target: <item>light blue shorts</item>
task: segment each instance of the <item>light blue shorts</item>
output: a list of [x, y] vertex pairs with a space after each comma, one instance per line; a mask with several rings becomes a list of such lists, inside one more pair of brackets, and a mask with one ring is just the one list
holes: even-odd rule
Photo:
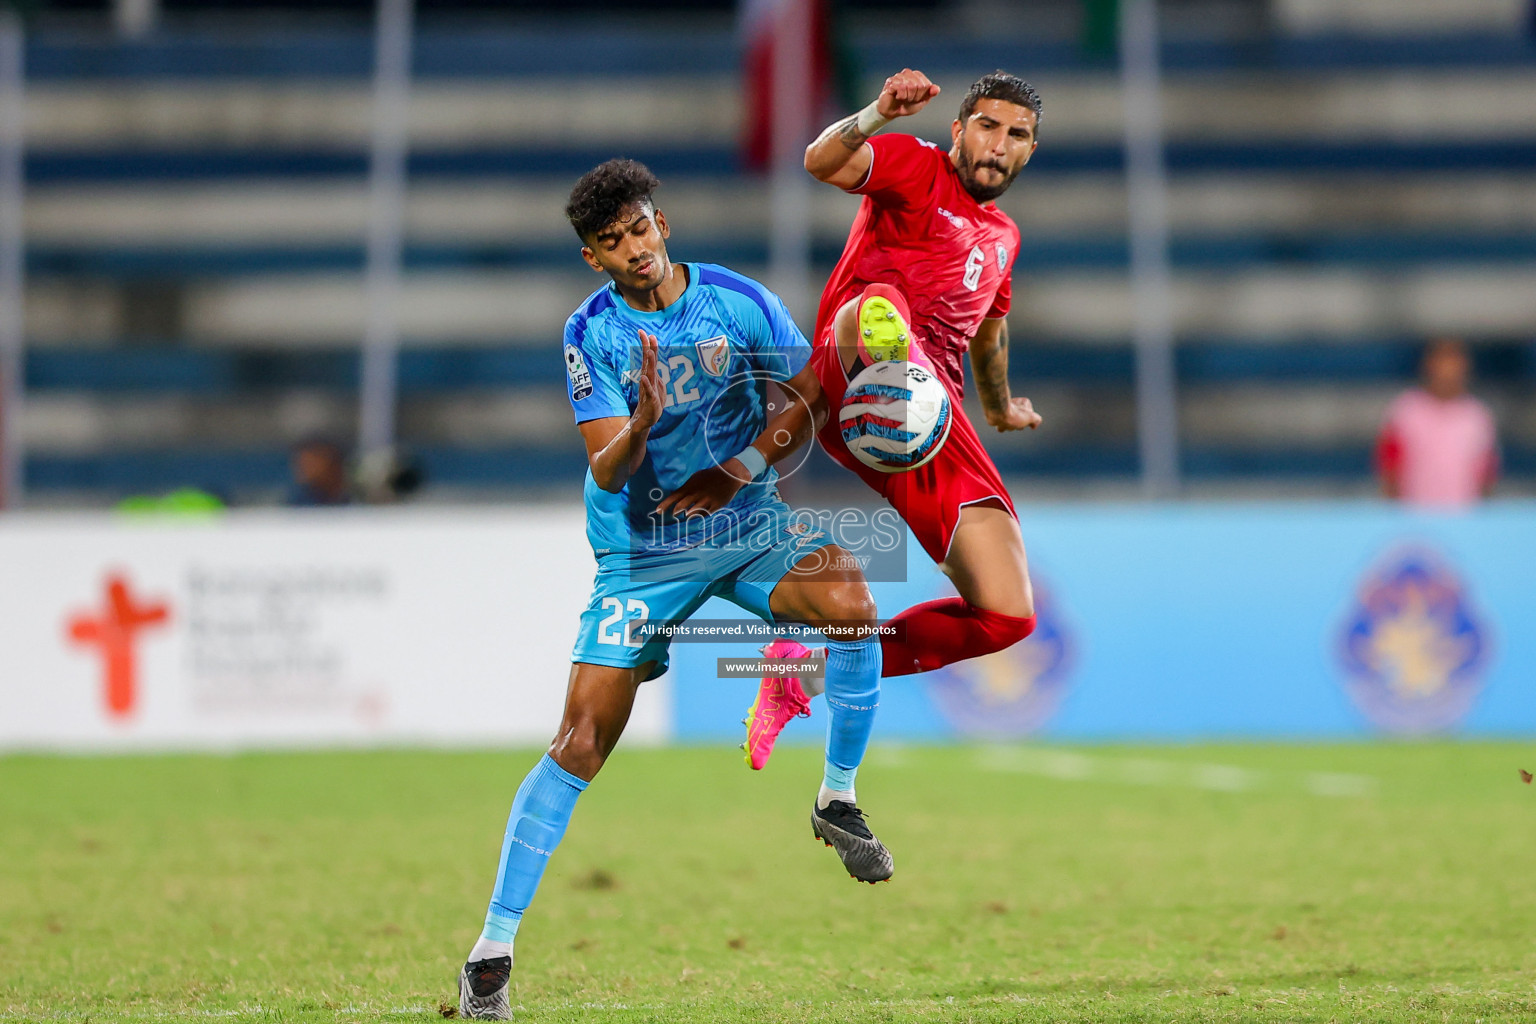
[[768, 604], [772, 591], [802, 558], [834, 543], [826, 533], [795, 517], [783, 500], [773, 499], [744, 514], [742, 523], [724, 538], [679, 551], [643, 555], [617, 554], [600, 558], [592, 596], [582, 618], [571, 662], [631, 668], [652, 661], [656, 663], [646, 679], [662, 675], [669, 663], [670, 636], [633, 635], [641, 623], [678, 623], [692, 616], [710, 597], [722, 597], [769, 623], [775, 622]]

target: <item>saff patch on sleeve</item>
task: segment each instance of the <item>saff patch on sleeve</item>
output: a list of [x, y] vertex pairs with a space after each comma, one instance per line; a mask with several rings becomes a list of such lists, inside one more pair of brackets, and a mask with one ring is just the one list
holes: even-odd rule
[[593, 392], [592, 377], [581, 352], [575, 345], [567, 343], [564, 347], [564, 354], [567, 372], [571, 389], [571, 401], [580, 401], [590, 396]]

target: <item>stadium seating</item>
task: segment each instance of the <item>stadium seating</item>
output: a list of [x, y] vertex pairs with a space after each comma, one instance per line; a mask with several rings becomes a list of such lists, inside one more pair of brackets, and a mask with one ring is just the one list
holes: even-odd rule
[[[29, 43], [28, 484], [39, 502], [107, 501], [123, 494], [196, 483], [244, 500], [268, 500], [283, 486], [286, 447], [305, 434], [353, 432], [360, 329], [371, 37], [362, 27], [239, 36], [174, 30], [137, 44], [44, 30]], [[1516, 35], [1330, 37], [1170, 42], [1164, 53], [1184, 471], [1195, 489], [1348, 494], [1370, 492], [1369, 442], [1388, 398], [1414, 376], [1416, 345], [1431, 333], [1459, 333], [1475, 343], [1481, 389], [1500, 417], [1512, 490], [1536, 486], [1536, 413], [1526, 400], [1536, 376], [1536, 45]], [[671, 26], [580, 35], [518, 29], [424, 30], [417, 46], [401, 367], [401, 431], [442, 496], [566, 487], [580, 476], [579, 444], [565, 404], [557, 343], [564, 317], [600, 280], [580, 262], [559, 208], [572, 178], [611, 154], [644, 158], [661, 176], [676, 258], [719, 261], [760, 274], [768, 245], [765, 184], [739, 167], [740, 87], [730, 33]], [[945, 87], [941, 100], [907, 127], [937, 141], [969, 79], [998, 65], [1036, 81], [1047, 102], [1038, 157], [1003, 202], [1025, 233], [1015, 272], [1012, 375], [1048, 417], [1048, 431], [995, 447], [1004, 470], [1046, 488], [1130, 485], [1136, 466], [1117, 71], [1073, 44], [910, 33], [860, 34], [856, 53], [870, 95], [886, 69], [920, 66]], [[846, 196], [814, 191], [814, 254], [820, 273], [833, 263], [855, 206]], [[576, 67], [624, 67], [622, 76], [572, 75]]]

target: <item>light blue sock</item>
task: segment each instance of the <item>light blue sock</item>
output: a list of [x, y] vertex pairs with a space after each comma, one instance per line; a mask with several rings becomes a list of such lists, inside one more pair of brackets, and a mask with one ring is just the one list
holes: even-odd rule
[[829, 711], [823, 790], [852, 792], [858, 767], [866, 751], [879, 701], [879, 687], [882, 665], [881, 645], [877, 636], [871, 636], [863, 640], [848, 642], [828, 642], [825, 697]]
[[565, 771], [546, 753], [520, 785], [513, 802], [502, 849], [500, 866], [482, 937], [482, 942], [511, 944], [546, 867], [549, 857], [563, 837], [578, 797], [589, 784]]

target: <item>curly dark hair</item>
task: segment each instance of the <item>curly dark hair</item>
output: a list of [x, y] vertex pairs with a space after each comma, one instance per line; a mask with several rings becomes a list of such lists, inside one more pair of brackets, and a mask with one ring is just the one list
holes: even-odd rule
[[1001, 70], [997, 70], [982, 77], [972, 85], [962, 101], [959, 118], [963, 124], [974, 113], [977, 102], [983, 99], [1001, 100], [1023, 106], [1033, 111], [1036, 117], [1036, 135], [1043, 115], [1041, 97], [1035, 88], [1020, 77]]
[[628, 158], [615, 158], [607, 161], [583, 175], [572, 188], [564, 213], [584, 244], [611, 224], [627, 209], [637, 204], [649, 202], [660, 182], [644, 164]]

